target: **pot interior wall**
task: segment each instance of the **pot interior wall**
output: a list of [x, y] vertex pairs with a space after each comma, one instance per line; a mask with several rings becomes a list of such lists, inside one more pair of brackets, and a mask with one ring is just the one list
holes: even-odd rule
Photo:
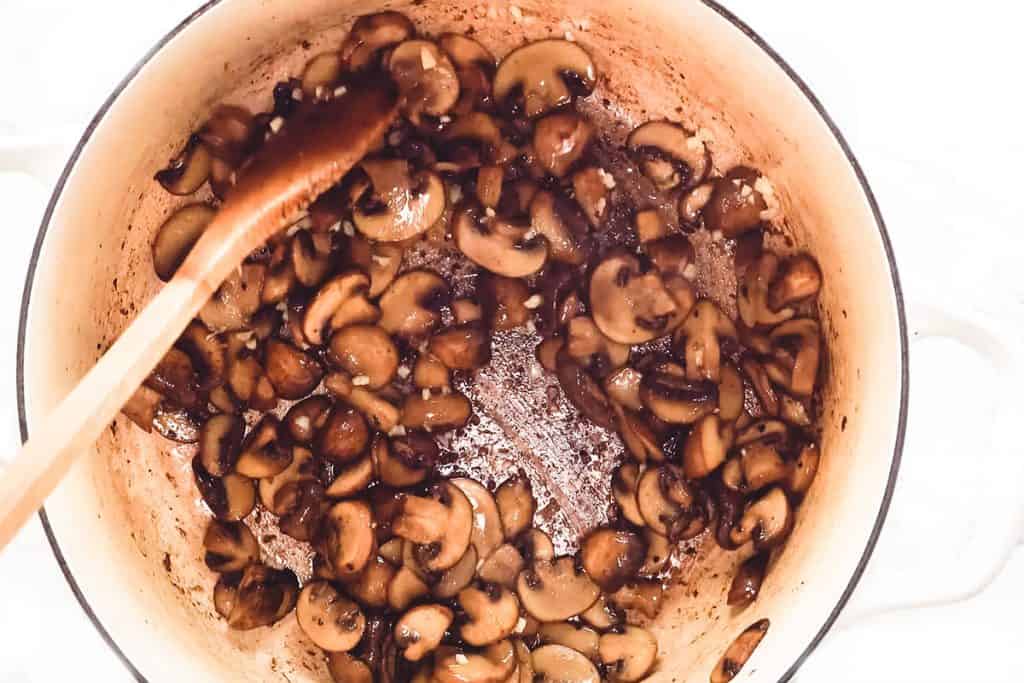
[[[762, 169], [775, 185], [787, 217], [785, 231], [794, 246], [814, 252], [825, 271], [822, 312], [829, 347], [822, 471], [800, 513], [793, 538], [775, 562], [758, 602], [740, 613], [726, 607], [724, 598], [735, 557], [704, 543], [654, 626], [660, 632], [661, 660], [653, 681], [702, 681], [732, 638], [757, 619], [770, 618], [770, 631], [742, 676], [777, 681], [809, 644], [839, 600], [865, 549], [883, 498], [896, 440], [901, 391], [901, 346], [892, 277], [871, 209], [839, 145], [806, 98], [769, 56], [719, 14], [698, 1], [517, 2], [528, 21], [513, 22], [506, 3], [463, 2], [396, 4], [334, 0], [223, 0], [170, 41], [127, 87], [100, 123], [75, 166], [48, 228], [32, 289], [25, 362], [29, 433], [157, 289], [148, 245], [157, 226], [182, 201], [166, 195], [151, 178], [217, 103], [225, 101], [267, 110], [272, 84], [299, 71], [310, 55], [338, 45], [353, 17], [388, 5], [408, 12], [426, 32], [471, 31], [499, 55], [523, 40], [570, 32], [592, 53], [603, 76], [599, 94], [626, 123], [664, 117], [709, 129], [718, 171], [744, 160]], [[207, 516], [191, 482], [190, 447], [172, 445], [119, 418], [81, 460], [46, 508], [70, 570], [105, 628], [146, 677], [198, 680], [326, 680], [322, 658], [300, 632], [292, 615], [273, 627], [243, 634], [228, 631], [211, 606], [212, 574], [202, 565], [200, 543]], [[548, 480], [556, 504], [576, 478], [573, 503], [590, 499], [586, 482], [607, 482], [605, 472], [577, 463], [581, 477]], [[502, 479], [511, 460], [494, 462], [489, 476]], [[272, 545], [276, 561], [291, 551]], [[533, 451], [540, 460], [557, 454]]]

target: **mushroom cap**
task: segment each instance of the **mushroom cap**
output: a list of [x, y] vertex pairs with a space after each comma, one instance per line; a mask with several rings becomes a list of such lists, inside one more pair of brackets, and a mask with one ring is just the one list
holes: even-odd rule
[[563, 621], [582, 613], [595, 602], [600, 594], [600, 588], [591, 578], [577, 568], [572, 557], [562, 557], [552, 560], [536, 560], [520, 573], [517, 582], [517, 591], [522, 605], [532, 616], [542, 622]]
[[353, 376], [364, 376], [369, 379], [368, 389], [378, 389], [388, 384], [395, 377], [399, 363], [399, 352], [387, 331], [377, 325], [357, 324], [348, 326], [334, 333], [331, 338], [328, 353], [328, 360], [341, 367]]
[[360, 166], [369, 175], [373, 191], [357, 203], [353, 211], [353, 223], [362, 233], [371, 239], [384, 242], [396, 242], [408, 239], [425, 232], [445, 213], [446, 193], [442, 179], [434, 172], [425, 170], [412, 173], [406, 159], [365, 159]]
[[642, 272], [639, 260], [631, 254], [619, 252], [606, 257], [593, 271], [590, 278], [589, 295], [594, 322], [609, 339], [625, 344], [635, 344], [648, 342], [667, 333], [672, 316], [676, 311], [676, 304], [666, 289], [660, 275], [655, 271]]
[[326, 581], [313, 581], [306, 584], [299, 594], [296, 609], [296, 615], [298, 623], [303, 632], [320, 648], [330, 652], [342, 652], [351, 650], [362, 638], [366, 623], [364, 615], [355, 603], [342, 595], [333, 585]]
[[447, 283], [437, 274], [428, 270], [419, 269], [408, 271], [397, 278], [382, 295], [379, 301], [381, 312], [380, 326], [390, 333], [406, 339], [426, 336], [441, 322], [440, 309], [449, 299], [449, 289]]
[[324, 518], [321, 535], [317, 544], [319, 551], [328, 561], [330, 566], [337, 576], [342, 577], [352, 576], [363, 570], [373, 555], [376, 545], [373, 516], [369, 506], [363, 501], [348, 500], [340, 502], [330, 508]]
[[581, 653], [564, 645], [548, 644], [535, 649], [532, 653], [532, 663], [534, 671], [533, 681], [537, 683], [600, 683], [601, 678], [594, 664]]
[[700, 184], [708, 174], [712, 166], [710, 153], [703, 139], [691, 133], [680, 125], [669, 121], [650, 121], [634, 129], [627, 139], [627, 147], [640, 158], [641, 171], [660, 189], [664, 190], [679, 186], [689, 188]]
[[514, 278], [527, 276], [540, 271], [547, 259], [549, 249], [545, 240], [529, 237], [531, 230], [529, 225], [521, 225], [499, 216], [488, 216], [478, 204], [467, 200], [457, 207], [452, 220], [452, 233], [457, 246], [464, 255], [478, 265], [493, 273]]
[[603, 527], [589, 533], [582, 541], [580, 555], [584, 570], [604, 591], [613, 592], [628, 580], [634, 578], [642, 566], [646, 555], [646, 544], [637, 533], [627, 530], [619, 530]]
[[[590, 94], [596, 82], [596, 70], [592, 60], [585, 50], [574, 42], [560, 39], [546, 39], [529, 43], [518, 48], [504, 57], [495, 75], [493, 86], [494, 97], [499, 103], [507, 105], [514, 95], [522, 99], [522, 110], [525, 115], [532, 118], [570, 103], [574, 96]], [[567, 82], [567, 74], [572, 81]]]

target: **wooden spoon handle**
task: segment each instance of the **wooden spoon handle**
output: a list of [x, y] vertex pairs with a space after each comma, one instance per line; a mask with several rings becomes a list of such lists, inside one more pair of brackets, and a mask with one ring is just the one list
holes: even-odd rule
[[314, 199], [342, 177], [371, 150], [378, 145], [396, 113], [396, 97], [389, 83], [363, 85], [351, 93], [324, 104], [310, 105], [291, 119], [280, 134], [271, 139], [246, 171], [172, 280], [152, 299], [97, 363], [43, 421], [33, 426], [34, 435], [25, 442], [12, 463], [0, 472], [0, 550], [5, 546], [54, 489], [78, 455], [88, 449], [165, 354], [223, 280], [253, 250], [275, 232], [295, 221]]

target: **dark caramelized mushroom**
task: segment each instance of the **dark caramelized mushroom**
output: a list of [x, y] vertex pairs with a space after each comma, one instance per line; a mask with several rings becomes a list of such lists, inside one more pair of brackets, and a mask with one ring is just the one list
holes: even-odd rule
[[201, 187], [209, 177], [212, 158], [208, 148], [194, 135], [189, 140], [180, 154], [171, 162], [167, 168], [156, 173], [155, 178], [167, 192], [178, 196], [190, 195]]
[[388, 70], [398, 88], [400, 96], [399, 106], [403, 114], [415, 125], [422, 125], [424, 116], [436, 118], [445, 114], [454, 107], [459, 98], [460, 86], [455, 68], [448, 56], [434, 43], [426, 40], [408, 40], [395, 47], [388, 58]]
[[749, 627], [731, 644], [717, 664], [710, 677], [710, 683], [727, 683], [735, 678], [740, 672], [769, 629], [769, 619], [762, 619]]
[[184, 206], [171, 215], [159, 228], [153, 242], [152, 251], [154, 269], [159, 278], [165, 281], [170, 280], [217, 212], [211, 205], [198, 203]]
[[532, 315], [531, 310], [525, 306], [525, 302], [531, 298], [530, 290], [522, 279], [487, 274], [482, 276], [478, 288], [478, 296], [485, 317], [492, 329], [499, 331], [512, 329], [525, 325]]
[[749, 230], [756, 228], [762, 221], [762, 213], [769, 208], [762, 194], [756, 188], [760, 174], [751, 168], [739, 166], [732, 169], [722, 178], [715, 181], [714, 189], [709, 200], [702, 210], [706, 226], [713, 231], [720, 231], [725, 237], [734, 238]]
[[393, 11], [384, 11], [372, 14], [360, 16], [353, 25], [340, 50], [340, 55], [347, 69], [354, 71], [360, 71], [374, 66], [379, 55], [384, 49], [410, 39], [415, 33], [415, 29], [410, 20], [400, 13]]
[[686, 378], [680, 368], [671, 364], [663, 364], [645, 374], [641, 382], [640, 397], [644, 405], [659, 419], [670, 424], [689, 424], [695, 422], [713, 411], [717, 404], [718, 394], [717, 385], [708, 381], [691, 381]]
[[468, 399], [460, 393], [454, 392], [446, 394], [431, 394], [425, 397], [421, 394], [412, 394], [406, 397], [402, 405], [401, 414], [401, 423], [405, 428], [435, 432], [442, 432], [460, 428], [466, 424], [472, 414], [472, 407]]
[[805, 495], [813, 482], [819, 468], [820, 454], [816, 444], [808, 444], [802, 448], [799, 455], [794, 463], [787, 482], [787, 487], [792, 494], [799, 496]]
[[705, 477], [719, 467], [725, 460], [726, 454], [733, 441], [733, 434], [731, 426], [723, 423], [718, 415], [711, 414], [705, 416], [698, 421], [686, 439], [684, 446], [683, 460], [686, 476], [693, 479]]
[[240, 522], [225, 522], [215, 519], [210, 522], [203, 539], [203, 545], [206, 551], [204, 558], [206, 565], [212, 570], [219, 573], [237, 572], [245, 569], [248, 565], [259, 561], [259, 546], [250, 529]]
[[370, 431], [366, 421], [361, 413], [353, 409], [336, 408], [331, 414], [326, 424], [319, 434], [318, 441], [318, 452], [323, 456], [339, 464], [345, 464], [351, 462], [364, 452], [369, 444], [370, 436]]
[[304, 542], [312, 542], [329, 505], [323, 486], [319, 481], [311, 478], [306, 478], [286, 483], [275, 495], [274, 508], [283, 512], [279, 520], [280, 531], [295, 539]]
[[315, 395], [306, 398], [292, 406], [284, 417], [284, 424], [288, 434], [294, 441], [303, 444], [310, 444], [329, 419], [332, 402], [326, 395]]
[[737, 332], [731, 319], [717, 306], [711, 300], [701, 300], [692, 309], [686, 319], [674, 335], [673, 345], [679, 355], [685, 356], [686, 366], [686, 377], [692, 381], [702, 380], [719, 381], [723, 341], [736, 341]]
[[578, 205], [561, 194], [543, 190], [535, 194], [529, 206], [532, 231], [546, 238], [548, 245], [548, 255], [552, 260], [573, 265], [581, 265], [588, 259], [591, 248], [588, 240], [589, 222]]
[[426, 337], [440, 322], [440, 309], [447, 301], [449, 297], [448, 284], [434, 272], [423, 270], [413, 270], [407, 272], [394, 281], [380, 298], [381, 317], [380, 326], [390, 333], [403, 338]]
[[452, 220], [454, 240], [460, 251], [473, 262], [490, 272], [512, 278], [524, 277], [540, 271], [547, 259], [548, 247], [544, 240], [530, 237], [531, 226], [498, 216], [492, 216], [475, 203], [464, 201], [456, 210]]
[[354, 380], [361, 377], [369, 381], [364, 385], [370, 389], [378, 389], [390, 383], [397, 373], [399, 361], [399, 352], [387, 331], [376, 325], [359, 324], [348, 326], [334, 333], [331, 338], [328, 351], [328, 360], [351, 374]]
[[453, 327], [433, 335], [428, 342], [428, 350], [446, 366], [452, 370], [474, 370], [485, 365], [490, 361], [491, 351], [491, 341], [490, 334], [482, 325], [471, 323]]
[[278, 442], [280, 425], [274, 415], [265, 415], [258, 424], [253, 427], [243, 443], [235, 467], [238, 473], [254, 479], [260, 479], [273, 476], [283, 471], [292, 462], [292, 451]]
[[567, 398], [584, 416], [605, 429], [612, 429], [614, 424], [614, 413], [607, 397], [600, 386], [579, 363], [572, 359], [564, 347], [556, 356], [556, 373], [560, 384]]
[[580, 556], [584, 570], [605, 591], [614, 592], [627, 581], [635, 577], [643, 565], [646, 554], [646, 545], [640, 536], [634, 532], [626, 530], [619, 530], [603, 527], [589, 533], [581, 542]]
[[778, 278], [769, 289], [767, 299], [768, 306], [773, 310], [778, 310], [817, 295], [821, 286], [822, 278], [820, 269], [816, 261], [810, 255], [800, 254], [784, 261]]
[[299, 590], [297, 578], [290, 570], [276, 570], [260, 564], [252, 564], [247, 567], [239, 583], [230, 613], [227, 619], [229, 627], [236, 630], [248, 630], [273, 624], [288, 614], [295, 606]]
[[787, 345], [795, 348], [795, 355], [791, 366], [786, 368], [784, 387], [801, 398], [809, 396], [813, 393], [818, 374], [821, 340], [820, 327], [817, 321], [809, 318], [799, 318], [784, 323], [772, 330], [769, 338], [774, 345]]
[[757, 597], [766, 572], [769, 558], [768, 553], [759, 553], [744, 561], [738, 568], [730, 587], [728, 594], [727, 604], [734, 607], [745, 607], [754, 602]]
[[546, 116], [538, 121], [534, 129], [533, 150], [538, 164], [547, 172], [559, 178], [564, 177], [575, 163], [581, 158], [594, 135], [594, 126], [577, 113], [572, 111], [561, 111]]
[[374, 158], [363, 160], [361, 167], [371, 179], [372, 191], [362, 197], [353, 211], [353, 221], [357, 229], [368, 238], [384, 242], [398, 242], [421, 234], [433, 225], [444, 213], [446, 202], [445, 188], [440, 176], [431, 171], [412, 171], [406, 159], [392, 159]]
[[637, 526], [643, 527], [646, 523], [638, 505], [637, 492], [640, 475], [639, 467], [634, 463], [625, 463], [615, 470], [612, 480], [612, 492], [623, 518]]
[[283, 398], [291, 400], [301, 399], [311, 392], [319, 383], [324, 373], [323, 367], [313, 356], [285, 342], [270, 338], [266, 343], [264, 365], [267, 377], [279, 395]]
[[760, 497], [745, 510], [737, 526], [731, 531], [730, 538], [734, 544], [741, 545], [753, 539], [755, 549], [760, 550], [770, 549], [778, 546], [787, 538], [793, 526], [794, 511], [783, 490], [777, 486]]
[[738, 312], [744, 324], [750, 328], [775, 325], [791, 318], [794, 313], [791, 308], [771, 309], [767, 302], [769, 289], [776, 278], [779, 266], [779, 258], [773, 253], [765, 250], [748, 268], [740, 285], [737, 300]]
[[356, 604], [339, 593], [335, 587], [326, 581], [312, 581], [303, 587], [298, 597], [296, 608], [296, 615], [299, 626], [315, 645], [328, 652], [345, 652], [355, 647], [363, 636], [366, 622], [364, 616]]
[[380, 311], [367, 298], [370, 281], [367, 275], [361, 271], [351, 270], [335, 277], [323, 285], [306, 307], [302, 321], [302, 334], [311, 344], [320, 345], [331, 330], [340, 329], [353, 324], [375, 322], [380, 316]]
[[711, 156], [702, 138], [691, 133], [678, 124], [666, 121], [653, 121], [641, 125], [632, 132], [627, 140], [627, 148], [637, 156], [642, 172], [662, 191], [681, 185], [688, 188], [696, 185], [703, 181], [711, 168]]
[[219, 478], [208, 473], [201, 463], [201, 459], [197, 456], [192, 462], [197, 487], [205, 503], [217, 518], [226, 521], [238, 521], [247, 516], [255, 506], [256, 500], [255, 482], [241, 475], [229, 474]]

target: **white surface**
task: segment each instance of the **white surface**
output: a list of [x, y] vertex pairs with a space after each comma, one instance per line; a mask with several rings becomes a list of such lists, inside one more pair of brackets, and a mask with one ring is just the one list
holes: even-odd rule
[[[1017, 263], [1024, 243], [1018, 169], [1024, 150], [1019, 118], [1024, 108], [1016, 71], [1024, 59], [1017, 30], [1024, 12], [1008, 2], [928, 3], [918, 0], [841, 3], [789, 0], [730, 0], [729, 8], [752, 25], [810, 84], [844, 132], [873, 183], [892, 235], [905, 288], [910, 296], [988, 314], [1010, 347], [1022, 348], [1024, 290]], [[0, 402], [0, 435], [8, 445], [15, 442], [14, 355], [18, 308], [28, 255], [49, 189], [77, 136], [116, 83], [165, 31], [199, 5], [193, 0], [91, 0], [0, 0], [0, 64], [4, 65], [0, 115], [0, 203], [5, 209], [5, 243], [0, 259], [0, 378], [9, 389]], [[894, 568], [921, 567], [921, 584], [945, 586], [966, 536], [986, 532], [985, 520], [972, 519], [993, 477], [1014, 475], [984, 468], [995, 382], [1002, 381], [974, 352], [950, 341], [932, 340], [915, 347], [910, 427], [900, 484], [881, 543], [848, 615], [891, 600], [903, 589], [890, 579]], [[803, 669], [802, 681], [1020, 681], [1014, 655], [1024, 644], [1015, 609], [1024, 599], [1024, 555], [1019, 551], [997, 581], [976, 598], [950, 606], [890, 614], [861, 621], [846, 618]], [[0, 681], [58, 681], [88, 672], [91, 680], [130, 680], [78, 608], [57, 567], [36, 521], [0, 557]], [[51, 157], [34, 167], [42, 182], [8, 172], [12, 142], [55, 139]]]

